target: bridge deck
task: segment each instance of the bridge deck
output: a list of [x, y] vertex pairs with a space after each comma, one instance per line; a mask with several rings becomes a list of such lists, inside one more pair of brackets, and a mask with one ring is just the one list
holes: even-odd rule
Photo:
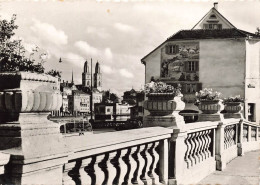
[[236, 158], [229, 163], [224, 171], [216, 171], [202, 180], [197, 184], [208, 184], [213, 185], [217, 184], [228, 185], [226, 184], [233, 185], [256, 185], [260, 184], [259, 175], [260, 177], [260, 151], [258, 150], [259, 151], [254, 151], [246, 153], [245, 154], [244, 156]]

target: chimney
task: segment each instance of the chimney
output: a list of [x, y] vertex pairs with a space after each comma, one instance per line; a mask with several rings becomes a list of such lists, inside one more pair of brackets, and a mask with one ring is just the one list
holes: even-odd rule
[[218, 2], [214, 2], [214, 7], [217, 11], [218, 9]]

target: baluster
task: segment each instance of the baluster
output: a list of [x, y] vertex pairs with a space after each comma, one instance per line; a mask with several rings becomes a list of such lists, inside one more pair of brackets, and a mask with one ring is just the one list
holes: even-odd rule
[[224, 149], [228, 148], [227, 147], [227, 127], [225, 127], [224, 130]]
[[95, 184], [96, 180], [96, 178], [93, 165], [95, 164], [96, 158], [94, 157], [90, 158], [88, 158], [83, 160], [82, 163], [82, 167], [83, 167], [85, 168], [81, 168], [80, 171], [82, 182], [82, 184], [87, 185]]
[[[128, 166], [126, 162], [125, 161], [126, 159], [129, 163], [129, 154], [131, 150], [126, 149], [122, 149], [124, 150], [121, 150], [121, 152], [120, 156], [118, 160], [119, 172], [116, 172], [120, 174], [119, 175], [118, 183], [116, 184], [120, 185], [124, 183], [125, 182], [124, 178], [125, 179], [127, 175], [130, 175], [126, 172], [128, 172]], [[128, 180], [128, 177], [127, 178]]]
[[195, 134], [193, 133], [191, 133], [191, 137], [190, 141], [191, 145], [191, 153], [190, 158], [191, 162], [191, 166], [194, 166], [195, 164], [194, 151], [195, 153], [195, 142], [193, 141], [195, 136]]
[[140, 175], [138, 176], [143, 183], [143, 184], [147, 184], [147, 180], [146, 182], [148, 175], [147, 177], [146, 171], [147, 173], [146, 167], [147, 169], [147, 161], [146, 156], [147, 144], [143, 145], [141, 145], [140, 148], [138, 155], [139, 162], [140, 166], [139, 169]]
[[105, 175], [105, 178], [104, 183], [107, 184], [113, 184], [113, 181], [116, 176], [116, 171], [115, 167], [111, 164], [113, 159], [116, 157], [117, 152], [111, 152], [113, 153], [106, 154], [106, 156], [99, 164], [100, 168], [101, 168]]
[[146, 172], [145, 170], [147, 184], [155, 184], [152, 182], [154, 182], [153, 178], [154, 179], [152, 172], [152, 164], [154, 159], [153, 158], [153, 154], [150, 152], [154, 152], [150, 150], [154, 149], [153, 148], [155, 144], [153, 143], [151, 143], [147, 145], [146, 156], [147, 161], [146, 165], [147, 163], [146, 168]]
[[72, 179], [68, 174], [68, 172], [72, 170], [73, 168], [74, 166], [75, 168], [76, 162], [71, 162], [66, 164], [65, 164], [64, 168], [63, 177], [63, 184], [66, 185], [75, 184], [75, 183]]
[[199, 162], [198, 152], [199, 144], [198, 139], [197, 141], [199, 133], [197, 132], [193, 134], [195, 134], [194, 138], [195, 146], [194, 154], [195, 162], [197, 165]]
[[201, 148], [201, 152], [202, 160], [206, 159], [205, 158], [205, 143], [206, 145], [205, 136], [205, 131], [201, 131], [201, 142], [202, 140]]
[[202, 149], [203, 143], [201, 137], [203, 133], [202, 134], [202, 130], [201, 132], [200, 130], [198, 138], [199, 144], [198, 154], [200, 162], [201, 161], [203, 161]]
[[156, 184], [160, 184], [159, 177], [159, 173], [158, 175], [155, 171], [159, 162], [159, 155], [156, 150], [156, 149], [159, 145], [159, 141], [155, 142], [154, 142], [149, 151], [149, 152], [152, 157], [152, 162], [149, 168], [149, 173], [148, 171], [149, 176], [153, 179], [153, 184], [158, 185]]
[[122, 159], [125, 163], [127, 166], [127, 172], [124, 178], [124, 182], [123, 183], [124, 185], [131, 184], [132, 184], [131, 182], [132, 176], [133, 178], [134, 171], [136, 168], [136, 164], [133, 158], [132, 159], [132, 154], [134, 153], [137, 148], [138, 147], [132, 147], [134, 148], [129, 148], [127, 151], [126, 155], [122, 157]]
[[206, 133], [207, 138], [207, 142], [208, 140], [206, 149], [207, 151], [207, 157], [210, 157], [211, 155], [211, 151], [209, 150], [210, 142], [211, 144], [211, 139], [209, 135], [211, 132], [211, 130], [207, 130], [207, 135]]
[[68, 176], [70, 176], [75, 183], [77, 185], [81, 185], [81, 180], [79, 170], [81, 166], [82, 162], [82, 160], [77, 160], [74, 167], [68, 172]]
[[143, 184], [141, 180], [140, 179], [141, 170], [139, 169], [142, 167], [140, 163], [140, 159], [142, 158], [140, 155], [139, 150], [140, 152], [140, 147], [139, 145], [133, 154], [132, 153], [132, 158], [133, 158], [136, 164], [136, 169], [134, 171], [133, 178], [132, 176], [131, 182], [134, 184]]
[[185, 143], [187, 147], [187, 148], [184, 159], [187, 164], [187, 168], [191, 167], [190, 166], [190, 155], [191, 147], [190, 140], [191, 134], [188, 134], [186, 140], [185, 138]]
[[96, 163], [94, 165], [94, 171], [96, 175], [96, 183], [97, 185], [101, 185], [101, 184], [106, 182], [107, 181], [107, 177], [104, 171], [103, 172], [104, 167], [105, 166], [103, 166], [106, 161], [107, 161], [108, 157], [108, 155], [103, 154], [96, 157]]

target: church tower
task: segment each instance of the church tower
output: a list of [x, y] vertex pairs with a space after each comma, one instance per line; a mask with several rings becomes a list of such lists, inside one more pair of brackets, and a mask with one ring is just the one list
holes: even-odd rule
[[84, 65], [84, 70], [82, 74], [82, 83], [83, 87], [90, 87], [91, 85], [91, 76], [90, 69], [88, 65], [88, 61], [86, 61]]
[[99, 62], [97, 62], [95, 67], [94, 80], [94, 88], [98, 89], [100, 92], [102, 89], [102, 75], [100, 70], [100, 66]]

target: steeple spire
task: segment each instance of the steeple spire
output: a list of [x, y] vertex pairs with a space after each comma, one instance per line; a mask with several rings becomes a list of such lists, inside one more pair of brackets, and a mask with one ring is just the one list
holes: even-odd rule
[[72, 78], [71, 83], [74, 83], [73, 76], [73, 69], [72, 71]]

